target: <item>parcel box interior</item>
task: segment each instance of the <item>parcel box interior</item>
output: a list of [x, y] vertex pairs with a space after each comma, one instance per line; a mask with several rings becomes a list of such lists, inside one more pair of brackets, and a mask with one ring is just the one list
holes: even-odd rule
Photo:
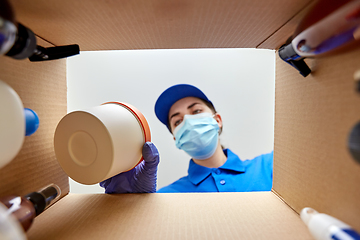
[[[276, 64], [274, 165], [272, 192], [172, 194], [69, 194], [68, 177], [59, 166], [54, 154], [53, 139], [56, 126], [67, 110], [66, 59], [34, 63], [27, 60], [16, 60], [3, 56], [0, 60], [0, 79], [9, 84], [21, 96], [24, 106], [35, 110], [41, 120], [41, 126], [33, 136], [26, 139], [20, 152], [12, 162], [0, 170], [0, 196], [11, 195], [23, 195], [36, 190], [50, 183], [57, 183], [62, 189], [62, 198], [36, 218], [27, 235], [29, 239], [239, 239], [313, 239], [298, 215], [302, 208], [310, 207], [338, 218], [360, 231], [360, 164], [353, 159], [347, 147], [349, 132], [360, 119], [360, 94], [355, 91], [354, 72], [360, 69], [360, 48], [355, 46], [349, 50], [328, 56], [305, 60], [313, 72], [305, 78], [277, 56]], [[37, 34], [39, 45], [46, 47], [78, 43], [82, 51], [138, 49], [225, 48], [255, 48], [278, 49], [295, 30], [301, 20], [315, 2], [300, 0], [241, 0], [165, 0], [104, 1], [40, 0], [31, 1], [11, 0], [17, 20]]]

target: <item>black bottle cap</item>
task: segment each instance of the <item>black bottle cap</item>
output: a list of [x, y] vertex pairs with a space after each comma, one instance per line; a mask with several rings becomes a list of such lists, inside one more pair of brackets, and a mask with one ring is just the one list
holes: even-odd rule
[[48, 186], [50, 187], [47, 187], [38, 192], [33, 192], [25, 196], [25, 198], [26, 198], [32, 202], [34, 206], [36, 212], [36, 216], [43, 212], [46, 207], [50, 205], [53, 201], [55, 199], [59, 196], [60, 192], [53, 186]]
[[33, 192], [31, 193], [26, 195], [25, 198], [26, 198], [32, 202], [34, 206], [36, 214], [36, 216], [43, 212], [46, 207], [46, 201], [43, 195], [37, 192]]

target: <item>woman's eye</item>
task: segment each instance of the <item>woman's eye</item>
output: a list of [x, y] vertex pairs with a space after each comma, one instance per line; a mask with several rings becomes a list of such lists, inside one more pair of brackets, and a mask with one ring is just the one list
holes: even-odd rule
[[197, 109], [193, 111], [193, 114], [196, 114], [201, 113], [202, 110], [201, 109]]
[[183, 120], [177, 120], [174, 124], [175, 127], [179, 125], [182, 121]]

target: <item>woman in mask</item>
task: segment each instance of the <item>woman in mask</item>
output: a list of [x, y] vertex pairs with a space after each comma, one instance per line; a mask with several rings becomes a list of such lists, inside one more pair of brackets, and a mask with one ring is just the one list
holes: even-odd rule
[[[261, 191], [270, 191], [272, 186], [272, 171], [273, 153], [261, 155], [251, 160], [243, 161], [229, 149], [223, 149], [218, 138], [223, 126], [221, 115], [217, 113], [212, 103], [203, 92], [194, 86], [186, 84], [179, 84], [166, 89], [159, 97], [155, 105], [155, 113], [157, 117], [168, 129], [174, 137], [176, 147], [185, 151], [191, 158], [188, 171], [188, 175], [157, 191], [162, 193], [177, 192], [238, 192]], [[119, 174], [99, 184], [106, 189], [105, 193], [146, 192], [156, 192], [156, 171], [159, 160], [159, 155], [155, 146], [151, 143], [145, 143], [143, 150], [144, 161], [134, 169], [128, 172]]]

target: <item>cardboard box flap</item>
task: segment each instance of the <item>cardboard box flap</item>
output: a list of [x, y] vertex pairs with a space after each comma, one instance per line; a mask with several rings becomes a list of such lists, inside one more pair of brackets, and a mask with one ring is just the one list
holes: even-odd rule
[[[165, 1], [161, 0], [105, 1], [84, 0], [75, 2], [71, 0], [53, 1], [39, 0], [35, 2], [23, 0], [12, 0], [16, 15], [19, 21], [31, 29], [38, 35], [56, 45], [79, 44], [81, 51], [107, 50], [146, 49], [212, 48], [255, 48], [276, 31], [311, 1], [295, 0], [290, 1], [276, 0], [269, 1], [265, 0], [240, 1], [234, 0], [223, 1], [213, 0], [181, 0]], [[267, 47], [274, 49], [279, 44], [275, 42]]]
[[36, 218], [34, 224], [28, 233], [29, 240], [56, 239], [150, 239], [278, 239], [312, 239], [305, 225], [294, 211], [289, 208], [271, 192], [255, 192], [251, 193], [210, 193], [148, 194], [120, 194], [116, 195], [96, 194], [69, 194], [45, 212]]
[[360, 164], [353, 159], [348, 149], [348, 140], [351, 130], [360, 120], [360, 95], [355, 89], [354, 72], [360, 69], [360, 47], [342, 53], [322, 58], [307, 59], [307, 63], [313, 71], [306, 79], [300, 75], [298, 71], [283, 61], [277, 55], [276, 68], [275, 111], [274, 171], [273, 189], [293, 208], [299, 213], [303, 207], [311, 207], [319, 211], [333, 216], [351, 225], [359, 231], [360, 227], [360, 206], [359, 202], [360, 196]]

